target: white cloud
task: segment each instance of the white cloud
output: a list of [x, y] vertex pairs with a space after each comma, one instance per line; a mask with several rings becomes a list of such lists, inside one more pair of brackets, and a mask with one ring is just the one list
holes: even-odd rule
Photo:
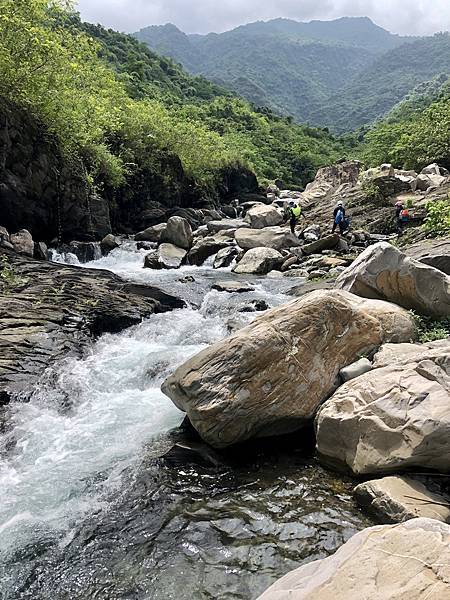
[[84, 19], [91, 22], [99, 22], [106, 26], [125, 31], [134, 31], [149, 25], [171, 22], [186, 32], [205, 33], [211, 31], [220, 32], [251, 21], [283, 17], [307, 21], [313, 19], [331, 19], [343, 16], [369, 16], [379, 25], [395, 33], [421, 35], [428, 35], [436, 32], [450, 29], [449, 0], [276, 0], [79, 0], [78, 7]]

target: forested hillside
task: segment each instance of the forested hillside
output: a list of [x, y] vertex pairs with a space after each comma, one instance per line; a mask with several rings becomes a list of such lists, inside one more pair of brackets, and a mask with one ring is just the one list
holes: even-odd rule
[[309, 122], [317, 126], [325, 126], [337, 133], [348, 132], [382, 117], [401, 101], [418, 85], [429, 81], [441, 73], [450, 75], [450, 45], [448, 33], [426, 38], [407, 38], [394, 35], [379, 27], [366, 18], [344, 18], [329, 22], [300, 23], [284, 19], [253, 23], [222, 34], [186, 35], [172, 25], [145, 28], [134, 35], [161, 53], [173, 57], [193, 73], [199, 73], [236, 91], [256, 104], [271, 106], [275, 111], [293, 116], [298, 122]]
[[169, 60], [158, 56], [129, 36], [82, 23], [77, 16], [64, 8], [65, 3], [40, 0], [24, 1], [3, 0], [0, 15], [0, 92], [5, 99], [37, 118], [57, 140], [64, 155], [75, 163], [79, 159], [90, 186], [100, 191], [128, 189], [146, 171], [157, 172], [162, 179], [170, 177], [166, 164], [172, 164], [174, 157], [180, 160], [184, 172], [196, 187], [213, 197], [225, 171], [231, 168], [250, 168], [262, 179], [282, 177], [291, 185], [305, 185], [317, 167], [338, 157], [342, 150], [340, 144], [323, 131], [292, 125], [290, 120], [273, 115], [270, 110], [256, 111], [247, 103], [201, 78], [190, 76]]
[[413, 91], [420, 84], [429, 82], [441, 74], [450, 75], [450, 34], [444, 33], [428, 38], [424, 38], [404, 44], [382, 55], [368, 68], [363, 71], [336, 95], [331, 96], [312, 117], [311, 122], [333, 124], [333, 130], [340, 133], [351, 130], [381, 118]]
[[417, 93], [394, 109], [385, 120], [379, 121], [366, 135], [361, 154], [368, 163], [374, 165], [383, 162], [392, 162], [396, 167], [419, 170], [432, 162], [437, 162], [446, 168], [450, 168], [450, 86], [448, 82], [441, 84], [439, 92], [421, 95]]

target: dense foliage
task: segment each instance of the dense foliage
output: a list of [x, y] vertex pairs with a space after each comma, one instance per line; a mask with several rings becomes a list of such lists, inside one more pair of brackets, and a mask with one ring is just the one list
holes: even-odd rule
[[[341, 19], [330, 23], [322, 22], [303, 23], [282, 19], [266, 22], [253, 23], [219, 35], [188, 36], [170, 24], [159, 27], [148, 27], [135, 34], [137, 38], [146, 43], [158, 52], [172, 57], [193, 73], [199, 73], [232, 89], [257, 105], [268, 105], [282, 114], [292, 115], [299, 121], [304, 122], [312, 119], [316, 111], [348, 81], [355, 77], [373, 61], [376, 54], [401, 43], [401, 39], [376, 26], [369, 19]], [[332, 124], [330, 119], [324, 118], [323, 124]]]
[[346, 84], [338, 95], [328, 98], [313, 116], [312, 123], [333, 122], [333, 130], [340, 133], [371, 123], [387, 115], [395, 106], [416, 89], [421, 83], [429, 82], [443, 73], [447, 78], [450, 74], [450, 34], [445, 33], [425, 38], [406, 43], [384, 54], [355, 78]]
[[422, 39], [396, 37], [367, 19], [344, 18], [335, 21], [303, 23], [282, 19], [253, 23], [219, 35], [211, 34], [204, 36], [186, 35], [172, 25], [145, 28], [134, 35], [154, 49], [177, 60], [193, 73], [200, 73], [235, 90], [244, 97], [259, 105], [268, 105], [280, 113], [292, 115], [296, 120], [330, 128], [334, 132], [341, 133], [350, 131], [381, 118], [420, 85], [443, 73], [450, 76], [450, 38], [446, 33]]
[[374, 126], [366, 135], [364, 153], [366, 161], [373, 165], [383, 162], [392, 162], [396, 167], [419, 170], [432, 162], [436, 162], [450, 169], [450, 96], [445, 85], [441, 97], [426, 108], [415, 108], [409, 103], [405, 103], [403, 110], [400, 106], [390, 117]]
[[142, 167], [158, 169], [164, 177], [164, 156], [178, 156], [186, 173], [199, 186], [210, 189], [216, 185], [224, 168], [241, 165], [255, 169], [260, 177], [270, 179], [282, 176], [287, 184], [304, 185], [313, 175], [316, 168], [338, 157], [342, 150], [340, 144], [324, 131], [293, 125], [290, 120], [277, 117], [269, 111], [257, 112], [247, 103], [201, 78], [190, 76], [170, 60], [159, 57], [131, 37], [96, 26], [83, 24], [64, 0], [0, 0], [0, 95], [28, 110], [45, 123], [49, 133], [57, 138], [66, 156], [82, 158], [88, 179], [94, 186], [122, 186], [130, 173]]

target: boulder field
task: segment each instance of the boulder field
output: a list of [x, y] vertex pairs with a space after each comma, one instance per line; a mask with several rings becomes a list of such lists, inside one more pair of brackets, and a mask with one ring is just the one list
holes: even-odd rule
[[327, 558], [309, 563], [287, 574], [260, 596], [258, 600], [383, 600], [391, 599], [400, 600], [444, 600], [450, 597], [450, 526], [433, 519], [419, 518], [395, 525], [384, 525], [365, 529], [355, 535], [334, 554]]
[[264, 313], [249, 326], [239, 330], [232, 336], [209, 347], [180, 366], [163, 384], [162, 389], [173, 401], [179, 409], [187, 413], [191, 422], [205, 441], [218, 449], [255, 437], [268, 436], [291, 432], [312, 421], [318, 407], [337, 388], [339, 371], [363, 354], [372, 352], [386, 342], [408, 341], [415, 338], [415, 326], [412, 316], [400, 307], [383, 301], [363, 299], [344, 291], [328, 290], [315, 292]]
[[387, 350], [383, 348], [374, 360], [375, 369], [344, 384], [320, 408], [315, 421], [318, 452], [326, 462], [347, 467], [356, 474], [374, 474], [401, 471], [412, 467], [448, 471], [450, 462], [450, 340], [432, 344], [414, 345], [400, 344], [397, 350], [393, 344]]

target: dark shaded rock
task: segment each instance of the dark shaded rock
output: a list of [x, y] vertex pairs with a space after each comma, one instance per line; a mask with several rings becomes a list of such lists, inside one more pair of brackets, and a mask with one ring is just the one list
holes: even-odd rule
[[230, 242], [226, 240], [219, 240], [214, 237], [208, 237], [206, 238], [200, 238], [191, 249], [188, 254], [188, 263], [192, 265], [200, 266], [211, 256], [218, 253], [221, 249], [229, 246]]
[[157, 243], [142, 241], [144, 242], [138, 242], [136, 245], [137, 249], [140, 250], [142, 249], [147, 250], [151, 250], [156, 249], [157, 245]]
[[43, 242], [35, 242], [34, 245], [34, 258], [38, 260], [48, 260], [48, 250], [47, 245]]
[[166, 223], [159, 223], [159, 224], [149, 227], [143, 231], [140, 232], [135, 235], [135, 241], [140, 241], [152, 242], [156, 243], [160, 241], [162, 234], [166, 228]]
[[87, 242], [71, 241], [67, 246], [69, 252], [77, 256], [78, 260], [82, 263], [90, 262], [101, 258], [102, 254], [99, 244], [94, 242]]
[[242, 293], [254, 291], [254, 287], [245, 282], [234, 281], [230, 280], [231, 281], [223, 281], [217, 282], [213, 284], [212, 289], [220, 292], [237, 293]]
[[230, 266], [237, 255], [238, 251], [236, 247], [226, 247], [219, 250], [214, 261], [213, 269], [224, 268]]
[[34, 260], [0, 249], [0, 255], [5, 257], [13, 270], [17, 285], [0, 288], [0, 397], [5, 401], [14, 393], [30, 393], [45, 368], [53, 362], [62, 358], [69, 352], [79, 353], [92, 338], [105, 332], [117, 332], [140, 321], [154, 313], [184, 306], [183, 301], [151, 286], [132, 284], [107, 271], [88, 269]]
[[336, 248], [340, 241], [340, 236], [337, 234], [331, 234], [316, 241], [309, 244], [304, 245], [301, 249], [303, 254], [307, 254], [306, 255], [319, 253], [324, 250]]
[[271, 307], [263, 300], [253, 300], [237, 308], [237, 312], [262, 312], [267, 310]]

